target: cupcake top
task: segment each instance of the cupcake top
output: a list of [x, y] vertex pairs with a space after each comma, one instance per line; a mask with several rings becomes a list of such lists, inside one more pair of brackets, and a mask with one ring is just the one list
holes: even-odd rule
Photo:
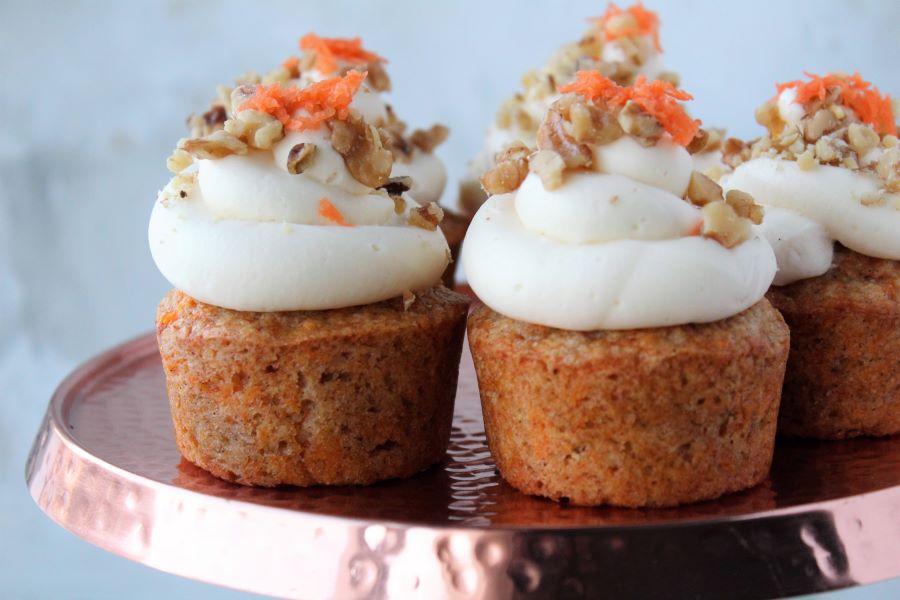
[[742, 148], [737, 154], [739, 165], [724, 185], [748, 191], [770, 208], [764, 230], [775, 248], [779, 263], [777, 286], [820, 275], [831, 267], [834, 240], [852, 250], [871, 257], [900, 260], [900, 147], [897, 136], [897, 105], [859, 75], [830, 74], [825, 76], [807, 74], [807, 79], [777, 85], [777, 95], [757, 111], [757, 120], [768, 129], [764, 136]]
[[662, 49], [659, 39], [659, 19], [655, 13], [647, 10], [639, 3], [623, 10], [611, 2], [603, 16], [591, 19], [591, 28], [581, 39], [560, 48], [543, 67], [526, 73], [522, 80], [523, 89], [501, 105], [494, 124], [487, 131], [483, 153], [474, 161], [473, 168], [480, 173], [491, 166], [495, 154], [515, 141], [528, 146], [534, 146], [538, 127], [549, 105], [559, 98], [557, 87], [572, 82], [577, 70], [595, 70], [619, 84], [630, 85], [641, 75], [651, 79], [662, 79], [677, 85], [678, 79], [676, 74], [664, 70], [661, 57]]
[[469, 228], [463, 252], [467, 277], [474, 291], [490, 308], [515, 319], [571, 330], [628, 329], [714, 321], [737, 314], [761, 299], [774, 277], [775, 262], [771, 247], [755, 230], [764, 213], [749, 195], [735, 190], [725, 194], [713, 180], [693, 170], [689, 147], [703, 144], [705, 135], [679, 104], [692, 98], [668, 82], [638, 77], [632, 86], [621, 86], [597, 71], [579, 71], [573, 83], [558, 88], [562, 96], [549, 107], [538, 130], [536, 150], [516, 144], [496, 156], [497, 165], [483, 175], [482, 184], [491, 197], [479, 211]]
[[433, 202], [421, 207], [409, 194], [415, 179], [396, 173], [397, 155], [406, 151], [413, 156], [435, 141], [428, 131], [405, 138], [377, 93], [387, 78], [380, 73], [369, 83], [368, 67], [382, 60], [362, 50], [358, 40], [349, 40], [350, 51], [332, 53], [335, 71], [319, 49], [315, 58], [317, 72], [304, 76], [300, 59], [290, 60], [264, 79], [250, 77], [232, 90], [220, 88], [218, 99], [202, 117], [189, 119], [193, 137], [181, 140], [167, 164], [176, 175], [159, 194], [151, 216], [149, 235], [152, 256], [163, 275], [177, 288], [198, 300], [225, 308], [248, 311], [319, 310], [372, 303], [435, 285], [449, 261], [449, 248], [438, 227], [443, 211]]

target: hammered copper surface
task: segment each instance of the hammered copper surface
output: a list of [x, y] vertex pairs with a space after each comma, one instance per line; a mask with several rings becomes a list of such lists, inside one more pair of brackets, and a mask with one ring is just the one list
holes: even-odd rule
[[413, 478], [366, 487], [256, 489], [223, 482], [182, 460], [175, 446], [159, 357], [153, 336], [145, 336], [95, 359], [65, 380], [52, 401], [28, 465], [29, 486], [37, 502], [54, 520], [94, 544], [157, 568], [219, 584], [289, 598], [365, 597], [542, 598], [638, 597], [664, 592], [666, 596], [704, 598], [762, 598], [800, 594], [900, 576], [900, 437], [825, 443], [779, 440], [770, 479], [753, 490], [677, 509], [649, 510], [571, 507], [520, 494], [500, 479], [486, 446], [471, 357], [464, 351], [452, 440], [444, 463]]

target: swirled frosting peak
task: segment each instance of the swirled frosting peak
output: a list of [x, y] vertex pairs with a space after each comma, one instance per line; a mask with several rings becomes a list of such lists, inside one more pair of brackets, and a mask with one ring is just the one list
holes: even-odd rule
[[393, 176], [394, 156], [375, 124], [353, 106], [368, 73], [351, 69], [342, 75], [318, 80], [300, 88], [297, 78], [278, 83], [239, 86], [226, 98], [221, 98], [203, 118], [195, 137], [181, 142], [167, 164], [176, 175], [160, 193], [151, 215], [149, 238], [152, 255], [162, 274], [177, 288], [200, 301], [235, 310], [256, 311], [320, 310], [373, 303], [437, 284], [449, 260], [448, 246], [438, 226], [443, 213], [434, 203], [420, 207], [408, 194], [414, 183], [410, 176]]
[[498, 164], [481, 179], [491, 196], [474, 217], [463, 250], [467, 277], [474, 291], [491, 308], [518, 320], [571, 330], [628, 329], [714, 321], [737, 314], [761, 299], [775, 274], [775, 260], [770, 244], [753, 229], [762, 220], [762, 211], [748, 195], [734, 190], [726, 195], [714, 181], [692, 170], [692, 161], [687, 149], [699, 128], [676, 102], [689, 96], [667, 83], [638, 80], [632, 88], [623, 88], [598, 73], [580, 72], [574, 84], [560, 89], [565, 94], [550, 107], [538, 131], [536, 151], [516, 144], [498, 156]]

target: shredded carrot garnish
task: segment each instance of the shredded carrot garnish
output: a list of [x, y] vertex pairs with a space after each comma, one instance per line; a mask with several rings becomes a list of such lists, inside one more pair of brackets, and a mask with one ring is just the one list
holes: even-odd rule
[[[651, 35], [656, 51], [662, 51], [659, 39], [659, 20], [657, 14], [644, 8], [642, 2], [637, 2], [636, 4], [622, 11], [614, 2], [609, 4], [605, 13], [601, 17], [592, 19], [603, 27], [606, 39], [610, 41], [623, 37], [629, 37], [643, 35]], [[622, 15], [630, 15], [637, 25], [627, 27], [618, 27], [610, 31], [607, 26], [612, 19]]]
[[[340, 120], [346, 119], [349, 113], [349, 106], [367, 73], [353, 70], [343, 76], [323, 80], [302, 89], [295, 86], [283, 87], [278, 84], [266, 85], [258, 85], [253, 96], [238, 108], [241, 110], [252, 109], [270, 114], [278, 119], [289, 130], [300, 131], [317, 128], [326, 120], [334, 117]], [[296, 112], [303, 110], [306, 114], [297, 115]]]
[[168, 312], [162, 315], [159, 320], [159, 327], [165, 327], [177, 320], [177, 316], [176, 312], [172, 311], [173, 312]]
[[685, 146], [693, 139], [700, 125], [700, 121], [691, 119], [679, 102], [694, 99], [691, 95], [675, 87], [671, 83], [657, 80], [649, 81], [642, 75], [638, 77], [633, 86], [620, 86], [596, 71], [577, 71], [575, 82], [559, 88], [560, 93], [574, 92], [591, 101], [602, 100], [612, 107], [617, 108], [624, 106], [630, 99], [658, 120], [676, 143]]
[[334, 223], [339, 226], [348, 227], [353, 227], [353, 225], [345, 221], [343, 216], [339, 210], [326, 198], [322, 198], [319, 202], [318, 209], [318, 214], [325, 219]]
[[291, 56], [283, 61], [282, 66], [287, 70], [292, 72], [299, 69], [299, 58], [295, 56]]
[[840, 103], [853, 110], [862, 121], [873, 126], [880, 135], [896, 135], [897, 131], [895, 118], [893, 114], [890, 96], [881, 94], [877, 87], [862, 79], [858, 72], [850, 76], [841, 76], [830, 74], [824, 76], [803, 72], [811, 81], [797, 80], [775, 85], [779, 95], [786, 89], [797, 89], [797, 103], [805, 105], [815, 100], [824, 100], [831, 90], [838, 89]]
[[327, 75], [335, 72], [338, 68], [337, 60], [341, 60], [353, 64], [365, 64], [373, 62], [383, 63], [388, 61], [378, 55], [362, 48], [361, 38], [357, 37], [349, 39], [339, 38], [322, 38], [313, 33], [309, 33], [300, 40], [300, 49], [305, 50], [313, 50], [316, 54], [316, 66], [319, 71]]

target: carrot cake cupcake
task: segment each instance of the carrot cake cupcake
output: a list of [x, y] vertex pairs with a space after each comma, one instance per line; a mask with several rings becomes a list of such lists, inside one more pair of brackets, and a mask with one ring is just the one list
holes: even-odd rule
[[784, 434], [833, 440], [864, 435], [887, 435], [900, 432], [900, 161], [897, 133], [897, 105], [859, 76], [831, 74], [777, 85], [777, 96], [757, 110], [757, 117], [768, 133], [745, 149], [746, 159], [727, 179], [726, 186], [747, 191], [768, 208], [763, 230], [773, 246], [778, 260], [778, 272], [768, 298], [780, 310], [791, 329], [791, 351], [785, 382], [779, 429]]
[[443, 213], [434, 201], [422, 207], [409, 195], [411, 174], [395, 175], [395, 158], [376, 127], [381, 109], [367, 70], [353, 69], [304, 80], [297, 61], [287, 61], [284, 72], [222, 92], [217, 104], [197, 123], [194, 137], [180, 141], [167, 166], [176, 174], [156, 200], [149, 227], [150, 248], [158, 268], [175, 288], [158, 305], [157, 330], [178, 447], [187, 460], [222, 478], [249, 485], [365, 484], [414, 474], [441, 459], [448, 441], [468, 300], [440, 286], [441, 275], [450, 260], [447, 242], [438, 227]]
[[483, 149], [469, 165], [469, 174], [460, 183], [459, 205], [464, 214], [473, 215], [487, 197], [479, 184], [480, 176], [495, 164], [495, 156], [513, 143], [520, 143], [528, 147], [535, 146], [538, 128], [549, 106], [559, 98], [558, 86], [570, 83], [579, 69], [597, 70], [620, 85], [631, 85], [640, 74], [650, 79], [662, 79], [678, 85], [678, 74], [665, 70], [662, 63], [662, 49], [659, 38], [659, 20], [655, 12], [646, 9], [640, 2], [623, 10], [613, 3], [609, 4], [603, 16], [590, 19], [591, 27], [579, 41], [564, 45], [541, 67], [525, 74], [522, 79], [522, 90], [501, 104], [494, 123], [487, 129]]
[[463, 249], [465, 272], [474, 291], [484, 303], [469, 317], [468, 334], [479, 382], [489, 445], [503, 477], [524, 492], [584, 505], [667, 506], [715, 497], [755, 485], [766, 476], [771, 463], [781, 385], [788, 352], [788, 330], [778, 312], [763, 297], [775, 274], [775, 258], [769, 243], [755, 230], [763, 212], [748, 195], [733, 190], [724, 196], [719, 186], [694, 170], [687, 149], [700, 129], [679, 104], [691, 97], [666, 82], [637, 79], [632, 87], [622, 87], [595, 71], [582, 71], [549, 109], [538, 131], [536, 152], [521, 145], [508, 149], [482, 180], [491, 196], [474, 217]]

